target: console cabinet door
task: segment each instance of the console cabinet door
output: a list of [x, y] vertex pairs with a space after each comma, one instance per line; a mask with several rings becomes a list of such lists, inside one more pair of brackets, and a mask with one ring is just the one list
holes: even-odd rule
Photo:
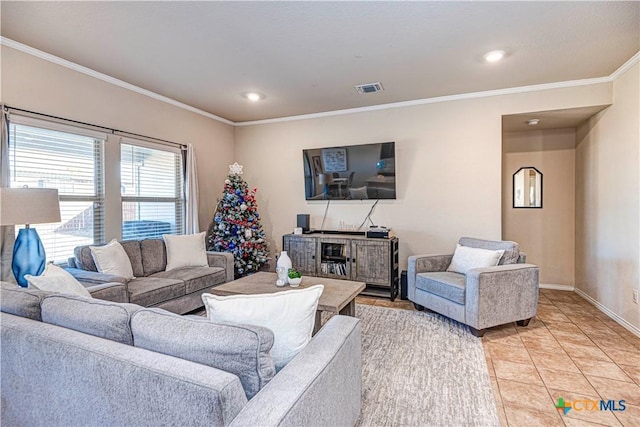
[[316, 254], [317, 250], [316, 245], [317, 240], [312, 237], [308, 237], [297, 235], [285, 235], [283, 245], [284, 249], [287, 253], [291, 260], [293, 268], [299, 271], [304, 275], [315, 276], [317, 272], [316, 267]]
[[350, 260], [351, 252], [351, 242], [349, 239], [331, 238], [323, 238], [319, 239], [318, 246], [319, 259], [318, 266], [318, 276], [323, 277], [341, 279], [349, 279], [351, 275], [351, 264]]
[[390, 262], [390, 246], [388, 241], [384, 240], [352, 240], [352, 269], [351, 280], [364, 282], [368, 284], [391, 287], [390, 274], [391, 269]]

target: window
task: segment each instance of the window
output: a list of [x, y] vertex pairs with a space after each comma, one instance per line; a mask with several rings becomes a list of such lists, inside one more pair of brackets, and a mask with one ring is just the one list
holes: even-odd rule
[[[106, 134], [69, 126], [21, 117], [12, 117], [9, 129], [9, 153], [10, 187], [50, 188], [58, 188], [62, 222], [55, 224], [34, 224], [44, 245], [48, 261], [66, 262], [76, 246], [102, 242], [104, 238], [103, 154], [103, 150]], [[16, 231], [23, 227], [16, 226]]]
[[162, 237], [162, 234], [184, 234], [184, 221], [183, 160], [181, 150], [168, 147], [153, 145], [139, 141], [123, 139], [121, 145], [121, 183], [122, 205], [122, 240]]

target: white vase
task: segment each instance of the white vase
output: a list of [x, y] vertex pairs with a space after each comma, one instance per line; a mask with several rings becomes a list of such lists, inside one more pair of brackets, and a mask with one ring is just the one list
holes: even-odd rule
[[288, 256], [286, 251], [282, 251], [279, 258], [278, 258], [276, 266], [279, 267], [283, 267], [285, 268], [285, 272], [288, 272], [291, 267], [292, 269], [292, 262], [290, 258]]

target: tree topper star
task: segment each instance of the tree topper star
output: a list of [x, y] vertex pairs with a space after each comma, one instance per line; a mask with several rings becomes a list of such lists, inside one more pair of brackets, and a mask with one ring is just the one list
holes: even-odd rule
[[243, 166], [238, 164], [236, 161], [233, 165], [229, 165], [229, 173], [235, 175], [242, 175], [243, 173]]

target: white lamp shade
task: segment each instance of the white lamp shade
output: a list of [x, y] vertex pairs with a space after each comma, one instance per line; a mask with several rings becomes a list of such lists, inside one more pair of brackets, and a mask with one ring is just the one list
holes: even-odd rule
[[58, 193], [57, 189], [8, 188], [2, 187], [0, 190], [0, 225], [36, 224], [47, 223], [55, 223], [61, 221]]

